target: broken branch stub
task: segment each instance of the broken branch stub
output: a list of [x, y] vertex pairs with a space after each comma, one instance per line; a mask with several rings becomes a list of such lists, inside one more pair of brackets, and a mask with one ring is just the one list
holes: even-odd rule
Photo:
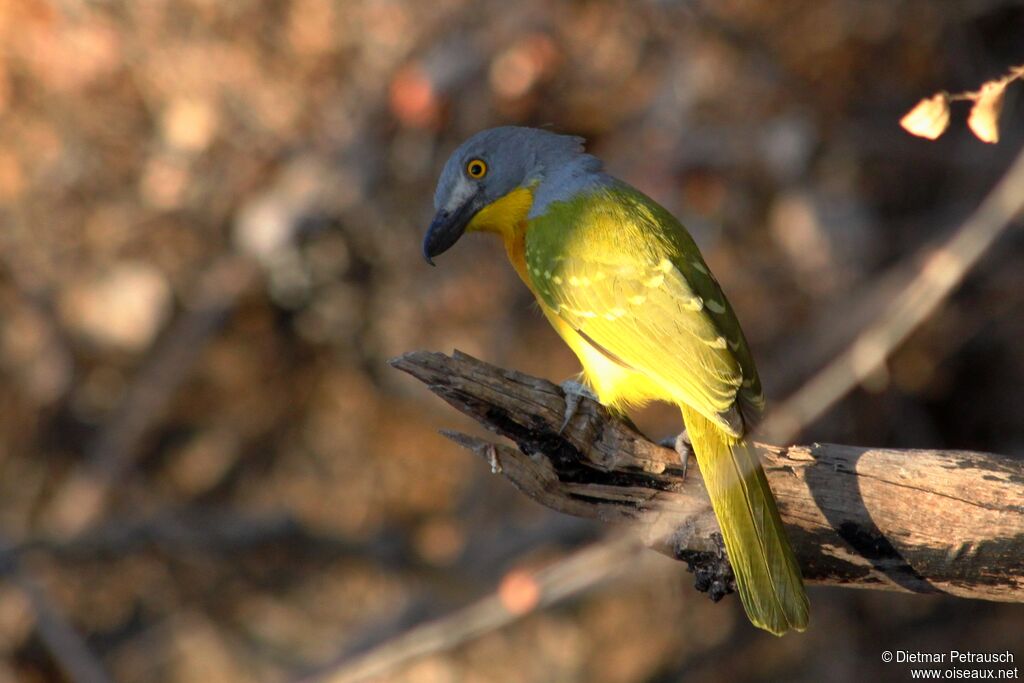
[[[765, 470], [807, 583], [926, 593], [945, 593], [970, 598], [1024, 603], [1024, 462], [1014, 458], [977, 452], [879, 449], [828, 444], [782, 447], [757, 444]], [[684, 483], [678, 454], [649, 440], [624, 421], [590, 399], [583, 399], [565, 429], [561, 430], [566, 400], [559, 385], [512, 370], [501, 369], [456, 351], [452, 356], [416, 350], [390, 362], [428, 385], [430, 390], [495, 433], [512, 440], [518, 448], [448, 431], [445, 435], [488, 460], [493, 468], [528, 496], [558, 512], [630, 525], [650, 547], [691, 565], [701, 586], [714, 598], [727, 592], [731, 580], [717, 525], [698, 470], [692, 466]]]

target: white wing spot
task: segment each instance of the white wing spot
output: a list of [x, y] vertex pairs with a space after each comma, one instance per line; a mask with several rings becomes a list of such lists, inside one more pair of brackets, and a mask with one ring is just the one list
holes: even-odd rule
[[569, 284], [574, 287], [578, 286], [582, 283], [581, 282], [579, 278], [575, 276], [570, 276], [569, 279]]
[[707, 269], [703, 264], [698, 261], [691, 261], [691, 265], [694, 269], [703, 274], [708, 275], [709, 273]]
[[708, 309], [714, 313], [719, 314], [723, 314], [725, 311], [725, 306], [721, 303], [714, 300], [710, 299], [705, 302]]
[[704, 302], [699, 296], [695, 296], [684, 303], [683, 306], [685, 309], [693, 311], [701, 311], [704, 306]]
[[664, 274], [659, 274], [644, 281], [643, 283], [646, 287], [653, 288], [660, 287], [664, 280]]
[[722, 336], [718, 336], [715, 340], [707, 343], [711, 348], [723, 349], [727, 348], [727, 343], [726, 339]]
[[668, 258], [663, 258], [656, 267], [656, 269], [660, 270], [664, 273], [668, 273], [672, 270], [673, 266], [672, 262]]
[[646, 300], [646, 295], [635, 295], [628, 298], [628, 302], [634, 305], [639, 305], [643, 304]]
[[551, 272], [546, 270], [544, 273], [544, 277], [547, 279], [551, 279], [552, 275]]
[[598, 315], [592, 311], [578, 311], [577, 314], [582, 317], [587, 318], [594, 318]]
[[611, 310], [611, 314], [616, 317], [621, 317], [626, 315], [626, 310], [620, 307], [616, 307]]
[[561, 277], [557, 275], [556, 275], [551, 278], [553, 282], [557, 285], [562, 285], [563, 281]]

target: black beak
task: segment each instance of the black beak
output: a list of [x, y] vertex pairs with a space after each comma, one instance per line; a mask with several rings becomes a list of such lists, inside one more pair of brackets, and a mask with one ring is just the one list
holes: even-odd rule
[[459, 207], [453, 211], [440, 210], [435, 216], [425, 236], [423, 244], [423, 254], [426, 261], [431, 265], [435, 265], [432, 259], [451, 248], [463, 234], [472, 218], [482, 207], [482, 192], [478, 191], [471, 196]]

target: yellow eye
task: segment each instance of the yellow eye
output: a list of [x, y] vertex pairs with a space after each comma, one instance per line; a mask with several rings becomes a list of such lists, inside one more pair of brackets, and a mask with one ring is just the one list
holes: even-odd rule
[[477, 159], [471, 159], [466, 166], [466, 172], [468, 176], [474, 179], [482, 179], [487, 173], [487, 165], [483, 160]]

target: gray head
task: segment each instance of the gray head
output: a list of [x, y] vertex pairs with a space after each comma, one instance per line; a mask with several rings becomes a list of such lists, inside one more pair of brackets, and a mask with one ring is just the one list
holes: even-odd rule
[[433, 265], [432, 258], [450, 248], [465, 231], [471, 220], [480, 210], [516, 189], [542, 181], [546, 175], [583, 154], [583, 139], [531, 128], [509, 126], [481, 131], [460, 145], [446, 163], [440, 177], [434, 199], [436, 214], [425, 237], [423, 251], [426, 260]]

